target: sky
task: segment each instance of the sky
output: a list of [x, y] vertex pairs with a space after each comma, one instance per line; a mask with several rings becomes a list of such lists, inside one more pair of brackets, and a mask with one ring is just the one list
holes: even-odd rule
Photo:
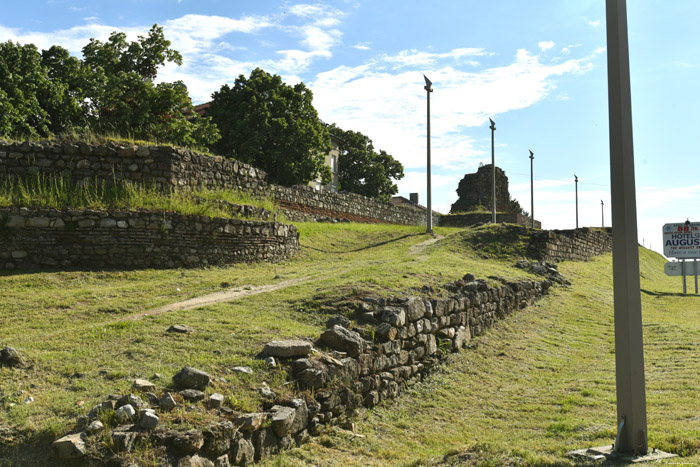
[[[579, 226], [611, 226], [605, 15], [605, 0], [492, 0], [434, 0], [428, 3], [411, 0], [340, 0], [305, 3], [275, 0], [238, 1], [208, 0], [26, 0], [1, 9], [0, 40], [33, 43], [42, 49], [58, 43], [78, 57], [90, 38], [105, 40], [112, 31], [124, 31], [132, 41], [158, 23], [183, 59], [182, 67], [170, 64], [159, 71], [158, 81], [184, 81], [195, 104], [208, 101], [212, 92], [259, 67], [283, 77], [288, 84], [303, 82], [313, 91], [315, 106], [322, 121], [364, 133], [405, 166], [405, 177], [397, 182], [402, 197], [418, 191], [421, 203], [426, 205], [426, 98], [424, 74], [434, 83], [431, 101], [432, 208], [446, 214], [455, 200], [459, 179], [491, 161], [491, 133], [487, 119], [495, 120], [495, 161], [507, 174], [511, 194], [530, 212], [530, 149], [534, 152], [535, 217], [548, 229], [567, 229], [576, 227], [575, 174], [578, 178]], [[700, 68], [699, 0], [628, 0], [629, 35], [639, 243], [662, 253], [662, 228], [665, 223], [700, 221], [700, 165], [697, 150]]]

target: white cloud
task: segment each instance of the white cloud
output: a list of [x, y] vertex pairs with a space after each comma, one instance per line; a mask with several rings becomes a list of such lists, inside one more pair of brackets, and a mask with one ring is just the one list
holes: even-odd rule
[[601, 20], [597, 20], [593, 21], [594, 20], [590, 20], [589, 19], [588, 24], [594, 27], [597, 27], [601, 25]]
[[353, 48], [360, 50], [370, 50], [370, 43], [368, 42], [362, 42], [353, 46]]
[[552, 41], [541, 41], [543, 42], [538, 42], [538, 45], [541, 50], [544, 51], [548, 50], [554, 47], [555, 45], [556, 44]]
[[466, 72], [462, 57], [489, 54], [481, 49], [456, 49], [445, 53], [424, 52], [415, 50], [403, 51], [393, 56], [383, 56], [356, 67], [341, 66], [319, 74], [310, 85], [315, 94], [314, 103], [323, 121], [336, 122], [340, 127], [356, 129], [370, 136], [375, 141], [375, 147], [383, 149], [396, 157], [409, 169], [424, 167], [425, 135], [425, 94], [421, 73], [425, 72], [433, 82], [434, 92], [431, 96], [433, 167], [455, 170], [472, 165], [484, 156], [471, 137], [464, 133], [465, 128], [484, 126], [488, 117], [530, 106], [548, 96], [555, 87], [553, 78], [566, 74], [581, 73], [589, 69], [589, 64], [582, 59], [571, 59], [555, 64], [542, 63], [539, 57], [520, 49], [511, 63], [504, 66]]

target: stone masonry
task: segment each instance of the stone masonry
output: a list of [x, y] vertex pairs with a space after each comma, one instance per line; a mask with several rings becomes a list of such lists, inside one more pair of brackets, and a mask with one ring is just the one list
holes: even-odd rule
[[[474, 211], [478, 208], [485, 208], [490, 212], [492, 208], [493, 191], [492, 174], [492, 164], [480, 166], [476, 173], [466, 174], [457, 187], [458, 200], [451, 206], [450, 213], [458, 213]], [[510, 197], [508, 189], [508, 179], [503, 170], [496, 166], [496, 206], [497, 212], [509, 212], [510, 208]]]

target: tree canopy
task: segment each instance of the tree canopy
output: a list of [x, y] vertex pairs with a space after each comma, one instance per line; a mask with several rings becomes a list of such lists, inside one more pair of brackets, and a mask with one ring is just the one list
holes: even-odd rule
[[398, 180], [404, 177], [403, 165], [384, 150], [375, 151], [372, 140], [362, 133], [349, 130], [343, 130], [334, 124], [329, 127], [330, 133], [339, 138], [341, 142], [339, 146], [340, 152], [338, 164], [338, 173], [340, 190], [357, 193], [366, 196], [389, 200], [392, 195], [398, 193], [398, 187], [392, 180]]
[[281, 77], [257, 68], [247, 78], [241, 74], [235, 81], [233, 87], [226, 85], [212, 95], [213, 101], [207, 112], [219, 129], [222, 138], [213, 146], [217, 152], [263, 169], [267, 172], [269, 181], [283, 185], [304, 184], [322, 174], [326, 184], [329, 180], [329, 169], [324, 164], [325, 156], [330, 150], [330, 138], [327, 129], [320, 121], [312, 102], [313, 98], [312, 92], [302, 83], [291, 86], [284, 83]]
[[151, 139], [182, 145], [211, 145], [218, 139], [218, 131], [208, 118], [203, 118], [194, 113], [186, 86], [181, 81], [154, 84], [158, 69], [167, 62], [182, 63], [182, 56], [170, 47], [161, 27], [154, 25], [146, 36], [139, 36], [137, 41], [127, 42], [125, 33], [115, 32], [104, 42], [93, 39], [83, 48], [83, 60], [72, 57], [63, 47], [53, 46], [40, 54], [34, 45], [20, 45], [9, 41], [0, 44], [0, 135], [16, 138], [43, 137], [69, 130], [89, 128], [97, 132], [141, 139]]

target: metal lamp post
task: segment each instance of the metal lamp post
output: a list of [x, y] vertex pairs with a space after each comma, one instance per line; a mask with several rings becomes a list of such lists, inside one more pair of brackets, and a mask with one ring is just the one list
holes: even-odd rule
[[494, 134], [496, 129], [494, 121], [489, 117], [491, 133], [492, 165], [492, 223], [497, 223], [496, 202], [496, 174], [494, 142]]
[[431, 234], [433, 233], [432, 224], [432, 210], [431, 187], [431, 162], [430, 117], [430, 95], [433, 91], [432, 87], [432, 83], [424, 74], [424, 79], [426, 84], [424, 87], [427, 93], [427, 221], [427, 228], [426, 233]]
[[618, 433], [615, 445], [615, 452], [647, 454], [648, 447], [643, 345], [636, 203], [629, 57], [626, 0], [606, 0], [607, 51], [611, 184], [611, 202], [613, 233], [613, 268], [617, 413]]
[[603, 229], [604, 227], [604, 203], [602, 199], [601, 201], [601, 223]]
[[530, 155], [529, 157], [531, 161], [531, 228], [533, 229], [535, 228], [534, 205], [534, 185], [533, 168], [534, 154], [530, 149], [529, 151]]
[[575, 183], [576, 203], [576, 229], [580, 228], [579, 227], [578, 210], [578, 188], [577, 190], [578, 182], [578, 178], [575, 174]]

